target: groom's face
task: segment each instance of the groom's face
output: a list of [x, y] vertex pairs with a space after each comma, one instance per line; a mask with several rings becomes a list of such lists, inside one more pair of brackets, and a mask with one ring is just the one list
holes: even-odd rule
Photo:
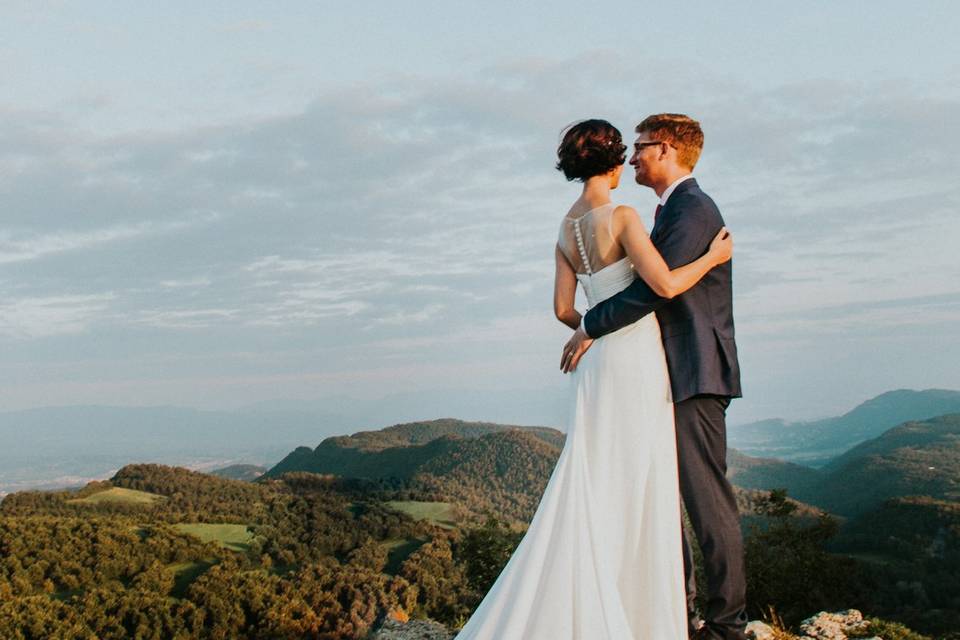
[[642, 186], [652, 187], [656, 181], [659, 165], [658, 159], [661, 155], [661, 144], [652, 138], [649, 133], [644, 132], [639, 134], [634, 143], [634, 151], [628, 163], [635, 169], [635, 181]]

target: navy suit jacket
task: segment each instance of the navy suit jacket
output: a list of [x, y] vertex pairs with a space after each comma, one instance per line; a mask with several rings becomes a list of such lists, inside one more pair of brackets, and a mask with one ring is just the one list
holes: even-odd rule
[[[732, 260], [712, 269], [696, 285], [672, 299], [660, 297], [639, 277], [626, 289], [592, 307], [585, 316], [584, 327], [589, 337], [598, 338], [635, 322], [651, 312], [655, 312], [660, 325], [670, 376], [674, 403], [702, 394], [741, 397], [740, 374], [735, 341], [732, 305]], [[687, 264], [706, 253], [710, 243], [724, 224], [721, 214], [712, 199], [701, 190], [695, 179], [691, 178], [678, 184], [661, 210], [651, 234], [651, 240], [671, 269]]]

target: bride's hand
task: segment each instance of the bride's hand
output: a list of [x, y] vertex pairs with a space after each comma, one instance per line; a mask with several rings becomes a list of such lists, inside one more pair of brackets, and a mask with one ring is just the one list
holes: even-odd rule
[[589, 338], [581, 328], [577, 328], [570, 340], [566, 343], [563, 349], [561, 363], [561, 369], [564, 373], [568, 373], [574, 370], [582, 357], [592, 344], [593, 340]]
[[733, 240], [732, 235], [728, 232], [726, 227], [722, 227], [711, 243], [708, 252], [714, 256], [717, 265], [721, 264], [731, 259], [733, 252]]

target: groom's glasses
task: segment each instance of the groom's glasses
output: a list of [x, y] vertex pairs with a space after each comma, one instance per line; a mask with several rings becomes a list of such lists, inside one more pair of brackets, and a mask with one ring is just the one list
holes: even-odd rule
[[674, 145], [664, 141], [649, 141], [651, 142], [635, 143], [635, 150], [639, 151], [646, 147], [651, 146], [663, 144], [667, 144], [667, 145], [676, 149]]

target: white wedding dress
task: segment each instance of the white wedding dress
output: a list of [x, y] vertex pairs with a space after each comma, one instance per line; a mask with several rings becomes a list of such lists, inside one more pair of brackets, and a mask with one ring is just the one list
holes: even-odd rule
[[[681, 517], [673, 412], [667, 368], [657, 320], [652, 313], [634, 324], [596, 340], [571, 376], [570, 409], [566, 441], [527, 532], [497, 580], [454, 640], [684, 640], [687, 636], [686, 609], [681, 541]], [[614, 208], [611, 203], [575, 218], [564, 218], [559, 247], [578, 271], [577, 276], [591, 306], [625, 288], [637, 276], [626, 258], [604, 265], [602, 256], [611, 250], [610, 220]]]

